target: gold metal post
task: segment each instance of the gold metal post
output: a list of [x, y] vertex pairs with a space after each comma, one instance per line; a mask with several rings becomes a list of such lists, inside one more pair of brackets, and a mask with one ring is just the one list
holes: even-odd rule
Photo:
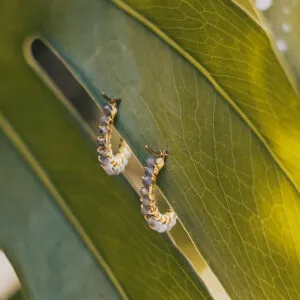
[[121, 101], [121, 100], [120, 98], [116, 99], [110, 97], [102, 91], [101, 93], [102, 97], [108, 101], [112, 104], [116, 104], [119, 105]]
[[145, 149], [151, 154], [154, 156], [163, 158], [164, 159], [168, 156], [168, 152], [167, 150], [157, 151], [152, 150], [149, 146], [150, 145], [145, 145]]

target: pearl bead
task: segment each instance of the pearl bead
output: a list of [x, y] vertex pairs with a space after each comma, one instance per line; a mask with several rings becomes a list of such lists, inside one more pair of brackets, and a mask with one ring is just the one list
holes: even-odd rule
[[175, 226], [176, 224], [176, 220], [177, 222], [176, 218], [172, 218], [171, 222], [170, 223], [170, 227], [171, 225], [170, 229], [171, 228]]
[[126, 166], [127, 166], [128, 162], [128, 159], [127, 158], [123, 160], [123, 165]]
[[104, 166], [103, 168], [108, 175], [114, 175], [115, 174], [113, 169], [112, 165], [106, 165], [108, 166]]
[[110, 164], [110, 160], [109, 157], [106, 157], [104, 156], [100, 158], [100, 162], [101, 162], [103, 166], [108, 166]]
[[142, 196], [146, 196], [149, 195], [149, 191], [146, 187], [142, 187], [140, 191], [140, 193]]
[[155, 159], [151, 157], [149, 157], [148, 159], [147, 157], [146, 164], [147, 166], [151, 168], [153, 168], [155, 164]]
[[148, 224], [152, 229], [157, 231], [160, 227], [160, 223], [153, 217], [150, 217], [146, 220]]
[[108, 123], [108, 117], [106, 116], [101, 116], [100, 119], [100, 125], [107, 125]]
[[156, 230], [160, 233], [162, 233], [167, 231], [167, 225], [165, 224], [160, 224], [159, 228]]
[[143, 216], [149, 215], [151, 213], [151, 209], [152, 208], [148, 207], [141, 206], [141, 212]]
[[97, 137], [97, 145], [98, 147], [103, 146], [105, 145], [106, 141], [106, 139], [102, 137]]
[[111, 107], [107, 105], [105, 106], [104, 106], [103, 110], [105, 115], [108, 116], [112, 115], [111, 114]]
[[123, 152], [127, 158], [129, 158], [131, 154], [131, 152], [127, 146], [126, 148], [124, 148]]
[[109, 132], [108, 131], [107, 127], [103, 126], [100, 126], [99, 129], [100, 135], [104, 136], [105, 135]]
[[145, 167], [144, 169], [145, 173], [146, 176], [150, 176], [151, 177], [153, 175], [154, 171], [154, 169], [149, 167]]
[[119, 173], [121, 173], [125, 170], [125, 166], [123, 165], [119, 165], [118, 170], [119, 168]]
[[142, 177], [142, 183], [146, 186], [148, 186], [152, 184], [152, 178], [148, 176], [144, 177]]
[[112, 167], [112, 171], [114, 172], [114, 175], [118, 175], [120, 172], [120, 171], [119, 167]]
[[102, 149], [98, 151], [100, 155], [105, 156], [109, 155], [108, 154], [108, 150], [105, 148]]
[[146, 207], [150, 206], [151, 202], [149, 198], [142, 198], [142, 204], [145, 208]]

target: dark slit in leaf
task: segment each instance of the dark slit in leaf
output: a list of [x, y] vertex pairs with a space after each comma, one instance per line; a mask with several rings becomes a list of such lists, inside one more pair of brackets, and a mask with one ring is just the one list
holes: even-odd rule
[[97, 123], [101, 114], [101, 113], [98, 107], [87, 92], [68, 69], [61, 59], [53, 52], [51, 48], [46, 45], [41, 39], [38, 38], [33, 41], [31, 45], [31, 49], [33, 57], [43, 70], [52, 80], [61, 91], [65, 97], [81, 116], [89, 125], [95, 133], [97, 130]]

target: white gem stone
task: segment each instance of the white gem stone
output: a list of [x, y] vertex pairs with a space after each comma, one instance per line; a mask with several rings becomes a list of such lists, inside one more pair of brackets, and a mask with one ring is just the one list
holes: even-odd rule
[[126, 166], [127, 166], [128, 162], [128, 159], [126, 157], [123, 161], [123, 165]]
[[156, 220], [152, 218], [154, 217], [152, 217], [148, 219], [147, 222], [151, 228], [152, 229], [156, 231], [158, 231], [159, 227], [160, 229], [160, 223]]
[[168, 225], [164, 224], [161, 223], [158, 230], [156, 230], [160, 233], [166, 232], [167, 230], [167, 226]]
[[170, 225], [171, 226], [170, 229], [176, 225], [176, 218], [172, 218], [172, 222], [171, 220]]
[[118, 175], [120, 173], [118, 167], [112, 167], [113, 175]]
[[125, 168], [125, 165], [121, 165], [118, 167], [119, 173], [120, 173], [124, 172]]
[[120, 161], [124, 160], [126, 157], [125, 153], [123, 152], [119, 153], [119, 155]]
[[103, 149], [105, 150], [100, 150], [99, 153], [103, 156], [107, 156], [108, 154], [108, 153], [107, 149]]
[[124, 153], [127, 158], [129, 158], [131, 154], [131, 150], [130, 152], [129, 148], [124, 148]]
[[171, 223], [168, 223], [167, 226], [166, 231], [170, 231], [171, 230], [173, 226], [172, 227]]
[[103, 168], [108, 175], [114, 175], [115, 173], [111, 164], [108, 165], [103, 167]]

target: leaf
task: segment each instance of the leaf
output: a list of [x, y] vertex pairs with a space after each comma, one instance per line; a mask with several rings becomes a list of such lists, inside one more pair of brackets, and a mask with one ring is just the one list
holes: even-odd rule
[[[300, 101], [272, 50], [269, 40], [262, 28], [231, 2], [215, 1], [166, 1], [162, 4], [157, 0], [143, 2], [132, 0], [127, 1], [115, 0], [114, 2], [152, 28], [160, 36], [174, 47], [208, 78], [213, 85], [234, 108], [257, 134], [280, 165], [299, 189], [300, 181], [300, 131], [299, 127], [300, 109]], [[132, 5], [132, 9], [125, 4]]]
[[[142, 11], [151, 21], [150, 14], [166, 25], [164, 20], [169, 17], [167, 27], [159, 26], [168, 34], [164, 37], [158, 27], [151, 27], [178, 51], [172, 50], [147, 29], [105, 1], [66, 1], [50, 1], [48, 14], [41, 14], [40, 9], [24, 6], [23, 17], [39, 11], [39, 25], [30, 25], [30, 31], [41, 31], [95, 95], [99, 87], [124, 99], [118, 119], [117, 127], [143, 162], [146, 156], [143, 146], [146, 142], [159, 149], [168, 144], [172, 155], [159, 179], [159, 184], [199, 249], [222, 282], [232, 299], [251, 299], [270, 298], [297, 299], [299, 272], [299, 194], [291, 179], [297, 177], [298, 128], [296, 122], [298, 114], [298, 99], [276, 58], [263, 31], [245, 13], [228, 1], [199, 1], [195, 4], [202, 9], [203, 20], [198, 16], [185, 24], [194, 26], [190, 40], [185, 37], [187, 30], [182, 30], [182, 19], [177, 22], [178, 10], [173, 9], [169, 16], [162, 6]], [[90, 206], [81, 202], [66, 182], [72, 178], [85, 193], [96, 201], [95, 196], [86, 180], [94, 181], [89, 173], [79, 174], [88, 164], [78, 161], [78, 157], [92, 157], [85, 145], [81, 145], [82, 137], [76, 132], [76, 152], [81, 154], [71, 158], [62, 149], [68, 149], [74, 133], [71, 126], [63, 137], [57, 133], [51, 140], [51, 146], [58, 140], [60, 145], [56, 147], [55, 165], [50, 165], [50, 153], [39, 142], [47, 143], [49, 138], [35, 132], [44, 121], [44, 131], [53, 123], [48, 113], [53, 111], [42, 107], [53, 98], [40, 92], [37, 99], [27, 98], [31, 101], [26, 116], [14, 116], [19, 94], [15, 89], [5, 104], [5, 114], [34, 150], [52, 176], [68, 196], [67, 200], [74, 213], [86, 228], [88, 217], [83, 219], [84, 208]], [[33, 96], [31, 82], [36, 77], [32, 76], [24, 82], [20, 78], [22, 92]], [[65, 112], [59, 119], [61, 123], [56, 125], [56, 131], [64, 132], [68, 116]], [[293, 147], [296, 153], [283, 152], [279, 155], [274, 143], [283, 144], [282, 139], [290, 152]], [[205, 25], [209, 27], [209, 34], [205, 35], [206, 39], [198, 31]], [[180, 54], [193, 53], [188, 62], [179, 55], [178, 50]], [[120, 210], [120, 215], [125, 217], [130, 201], [126, 201], [126, 208]], [[181, 43], [173, 43], [168, 37], [181, 37]], [[91, 159], [84, 158], [88, 161], [89, 172], [94, 175]], [[60, 165], [65, 166], [63, 175], [57, 176]], [[111, 249], [105, 252], [105, 257], [112, 258]], [[124, 282], [133, 289], [123, 272]], [[33, 118], [33, 126], [28, 124], [29, 116]], [[153, 240], [147, 246], [158, 247]], [[194, 43], [200, 35], [202, 43]], [[57, 106], [55, 116], [62, 109]], [[67, 169], [72, 165], [78, 166], [72, 170]], [[32, 116], [29, 112], [33, 107], [35, 112]], [[152, 267], [160, 265], [156, 260]], [[133, 11], [122, 7], [136, 16]], [[7, 84], [6, 73], [3, 82]], [[112, 259], [109, 264], [117, 263]], [[42, 113], [39, 119], [37, 112]], [[243, 112], [235, 103], [243, 108]]]
[[16, 295], [15, 294], [11, 300], [26, 300], [25, 296], [20, 292], [19, 291]]
[[253, 0], [232, 0], [232, 2], [239, 6], [247, 12], [252, 18], [258, 22], [260, 22], [258, 18], [258, 15], [253, 3]]
[[266, 24], [273, 35], [272, 38], [276, 39], [275, 40], [275, 45], [282, 54], [285, 57], [290, 68], [293, 72], [293, 74], [296, 79], [296, 83], [299, 91], [300, 89], [300, 63], [299, 56], [300, 42], [299, 38], [300, 32], [299, 30], [300, 26], [300, 0], [294, 0], [292, 1], [275, 1], [271, 3], [270, 7], [269, 7], [261, 12], [263, 20]]
[[22, 293], [20, 292], [19, 292], [15, 295], [14, 296], [11, 300], [26, 300], [26, 299]]
[[[94, 265], [99, 264], [114, 285], [119, 288], [119, 297], [134, 299], [164, 298], [169, 299], [209, 299], [210, 296], [192, 267], [173, 245], [166, 236], [157, 234], [149, 230], [139, 212], [139, 198], [122, 176], [113, 178], [105, 175], [97, 161], [94, 142], [88, 138], [81, 125], [64, 106], [30, 67], [24, 57], [23, 49], [29, 46], [23, 44], [28, 35], [43, 30], [49, 14], [53, 14], [58, 23], [60, 19], [54, 10], [54, 1], [29, 1], [5, 2], [0, 3], [1, 25], [0, 30], [1, 42], [0, 57], [1, 73], [0, 104], [1, 110], [8, 122], [1, 118], [1, 126], [26, 161], [26, 168], [31, 167], [53, 200], [61, 209], [89, 250], [96, 258]], [[30, 200], [43, 205], [38, 193], [36, 199], [24, 197], [24, 209], [13, 213], [14, 219], [26, 218], [18, 227], [20, 236], [13, 235], [0, 242], [9, 250], [6, 254], [13, 256], [12, 251], [27, 227], [23, 229], [22, 224], [28, 225], [25, 212], [29, 213], [26, 204], [30, 205]], [[26, 276], [19, 276], [26, 292], [34, 290], [34, 278], [36, 274], [31, 269]], [[23, 264], [19, 252], [14, 255], [16, 261], [15, 266], [21, 275], [25, 274], [25, 265], [29, 263], [25, 256]], [[48, 248], [44, 249], [42, 244], [36, 244], [34, 248], [25, 253], [35, 258], [36, 247], [40, 248], [44, 263]], [[66, 285], [69, 290], [65, 299], [83, 299], [81, 294], [73, 295], [77, 287]], [[79, 262], [83, 257], [73, 259], [74, 266], [90, 268], [86, 261]], [[50, 225], [47, 232], [51, 236], [59, 233]], [[7, 227], [16, 224], [8, 221], [7, 214], [4, 230], [8, 232]], [[12, 201], [8, 206], [12, 211], [16, 210], [16, 203]], [[65, 262], [62, 256], [61, 264], [57, 263], [56, 268], [63, 268]], [[58, 275], [51, 271], [50, 277], [54, 282]], [[57, 223], [62, 221], [59, 211], [56, 213]], [[45, 218], [51, 218], [51, 211], [45, 211]], [[33, 299], [40, 299], [40, 295], [30, 293]], [[71, 233], [66, 233], [66, 241], [71, 238]], [[8, 204], [1, 198], [1, 206]], [[11, 170], [22, 172], [20, 164], [20, 171], [15, 167]], [[66, 275], [65, 281], [72, 280]], [[1, 180], [6, 177], [1, 173]], [[45, 205], [50, 205], [45, 199]], [[8, 159], [1, 155], [1, 159]], [[20, 247], [25, 246], [22, 242]]]
[[[2, 132], [0, 136], [1, 179], [0, 186], [1, 190], [0, 213], [0, 245], [5, 247], [5, 251], [18, 272], [24, 289], [29, 299], [95, 299], [100, 296], [104, 299], [119, 299], [119, 294], [104, 272], [95, 263], [94, 259], [66, 219], [60, 210], [58, 210], [49, 193], [37, 177], [29, 168], [23, 158], [19, 155]], [[12, 299], [24, 299], [23, 295], [19, 293]]]
[[[93, 92], [101, 86], [110, 94], [124, 98], [121, 112], [118, 117], [117, 127], [130, 144], [142, 162], [147, 157], [142, 145], [147, 143], [158, 149], [167, 146], [172, 154], [163, 173], [160, 177], [159, 185], [188, 231], [196, 245], [221, 281], [232, 299], [295, 299], [300, 292], [298, 287], [300, 254], [299, 193], [297, 189], [299, 164], [298, 152], [299, 146], [299, 100], [276, 58], [264, 31], [243, 12], [230, 2], [213, 1], [183, 2], [168, 2], [158, 5], [151, 1], [143, 2], [129, 2], [137, 11], [132, 10], [118, 1], [118, 5], [143, 22], [173, 47], [174, 51], [148, 30], [105, 2], [99, 1], [76, 4], [56, 2], [52, 7], [53, 12], [68, 10], [68, 17], [57, 22], [57, 18], [50, 16], [43, 32]], [[137, 16], [136, 11], [143, 13], [147, 20]], [[178, 51], [186, 56], [189, 62], [178, 55]], [[109, 31], [100, 29], [109, 27]]]

